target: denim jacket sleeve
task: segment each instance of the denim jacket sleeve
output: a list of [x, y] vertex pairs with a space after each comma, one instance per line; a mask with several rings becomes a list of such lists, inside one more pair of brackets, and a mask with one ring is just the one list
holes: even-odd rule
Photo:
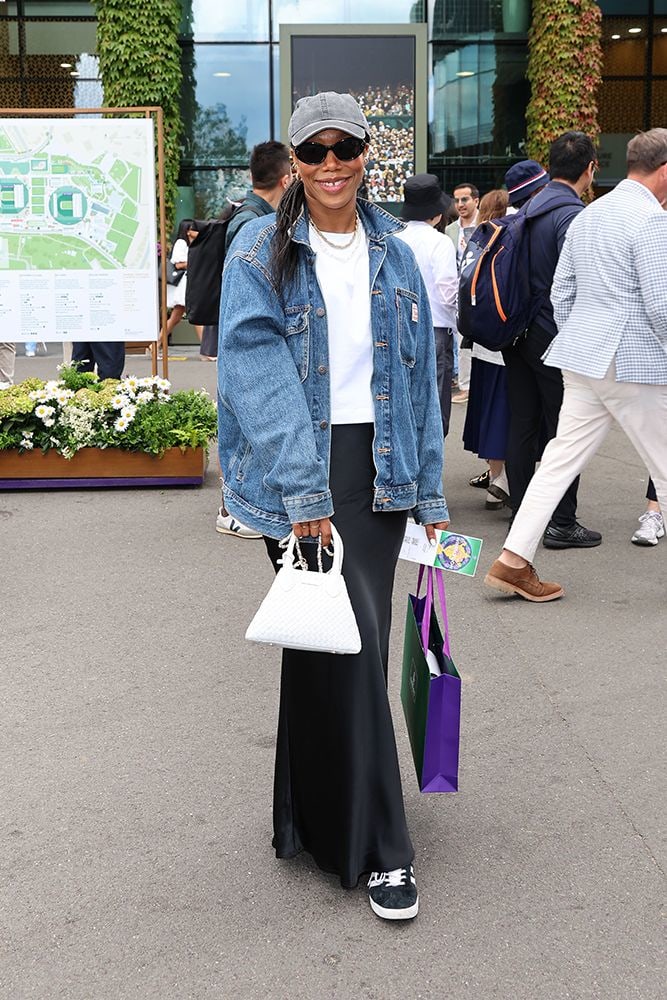
[[442, 491], [442, 481], [444, 457], [444, 446], [440, 405], [437, 389], [434, 330], [428, 297], [419, 269], [415, 267], [412, 286], [418, 297], [418, 311], [419, 323], [417, 335], [419, 347], [411, 374], [411, 396], [416, 425], [419, 471], [417, 485], [417, 502], [412, 512], [416, 522], [420, 524], [431, 524], [450, 519], [447, 504]]
[[264, 471], [264, 484], [271, 490], [279, 494], [291, 522], [330, 517], [334, 511], [325, 462], [318, 456], [311, 417], [296, 365], [286, 340], [284, 315], [279, 298], [261, 265], [234, 253], [224, 268], [220, 318], [220, 355], [218, 386], [221, 403], [233, 412], [243, 435], [250, 445]]

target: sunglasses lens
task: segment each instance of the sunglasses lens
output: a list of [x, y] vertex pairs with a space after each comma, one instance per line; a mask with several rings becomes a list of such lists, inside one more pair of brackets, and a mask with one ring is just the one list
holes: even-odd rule
[[336, 158], [342, 161], [350, 161], [360, 156], [364, 149], [365, 145], [362, 140], [352, 137], [339, 140], [332, 148]]
[[295, 148], [294, 153], [301, 162], [311, 165], [316, 165], [322, 163], [327, 156], [328, 148], [322, 144], [311, 142], [305, 142]]
[[309, 165], [317, 165], [323, 163], [330, 148], [339, 161], [350, 161], [361, 155], [365, 147], [365, 141], [352, 137], [348, 137], [339, 141], [330, 147], [314, 142], [305, 142], [296, 147], [294, 153], [300, 161]]

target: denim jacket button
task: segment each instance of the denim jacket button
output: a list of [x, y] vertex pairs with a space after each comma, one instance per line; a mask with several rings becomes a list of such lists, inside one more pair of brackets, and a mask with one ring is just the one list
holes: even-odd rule
[[321, 317], [325, 316], [325, 309], [319, 306], [316, 310], [316, 316]]
[[328, 427], [328, 423], [326, 420], [322, 420], [319, 425], [322, 430], [326, 430]]
[[318, 373], [322, 375], [326, 374], [328, 370], [326, 366], [322, 365], [318, 367]]

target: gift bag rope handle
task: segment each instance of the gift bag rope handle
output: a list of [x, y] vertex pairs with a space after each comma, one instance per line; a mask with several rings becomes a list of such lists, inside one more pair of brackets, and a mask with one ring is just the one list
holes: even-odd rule
[[433, 606], [433, 575], [436, 579], [440, 605], [444, 627], [443, 650], [446, 655], [451, 658], [450, 635], [444, 581], [444, 570], [421, 565], [419, 569], [416, 597], [419, 597], [425, 569], [427, 574], [426, 598], [421, 628], [422, 646], [426, 652], [429, 643], [431, 610]]

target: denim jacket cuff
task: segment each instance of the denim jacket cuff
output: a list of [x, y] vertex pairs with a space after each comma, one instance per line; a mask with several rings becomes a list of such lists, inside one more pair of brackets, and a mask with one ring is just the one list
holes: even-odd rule
[[444, 521], [449, 521], [450, 517], [446, 501], [441, 497], [430, 500], [423, 500], [418, 502], [411, 512], [416, 522], [421, 525], [432, 524]]
[[291, 524], [331, 517], [334, 511], [331, 491], [327, 491], [307, 496], [297, 497], [283, 497], [283, 503]]

